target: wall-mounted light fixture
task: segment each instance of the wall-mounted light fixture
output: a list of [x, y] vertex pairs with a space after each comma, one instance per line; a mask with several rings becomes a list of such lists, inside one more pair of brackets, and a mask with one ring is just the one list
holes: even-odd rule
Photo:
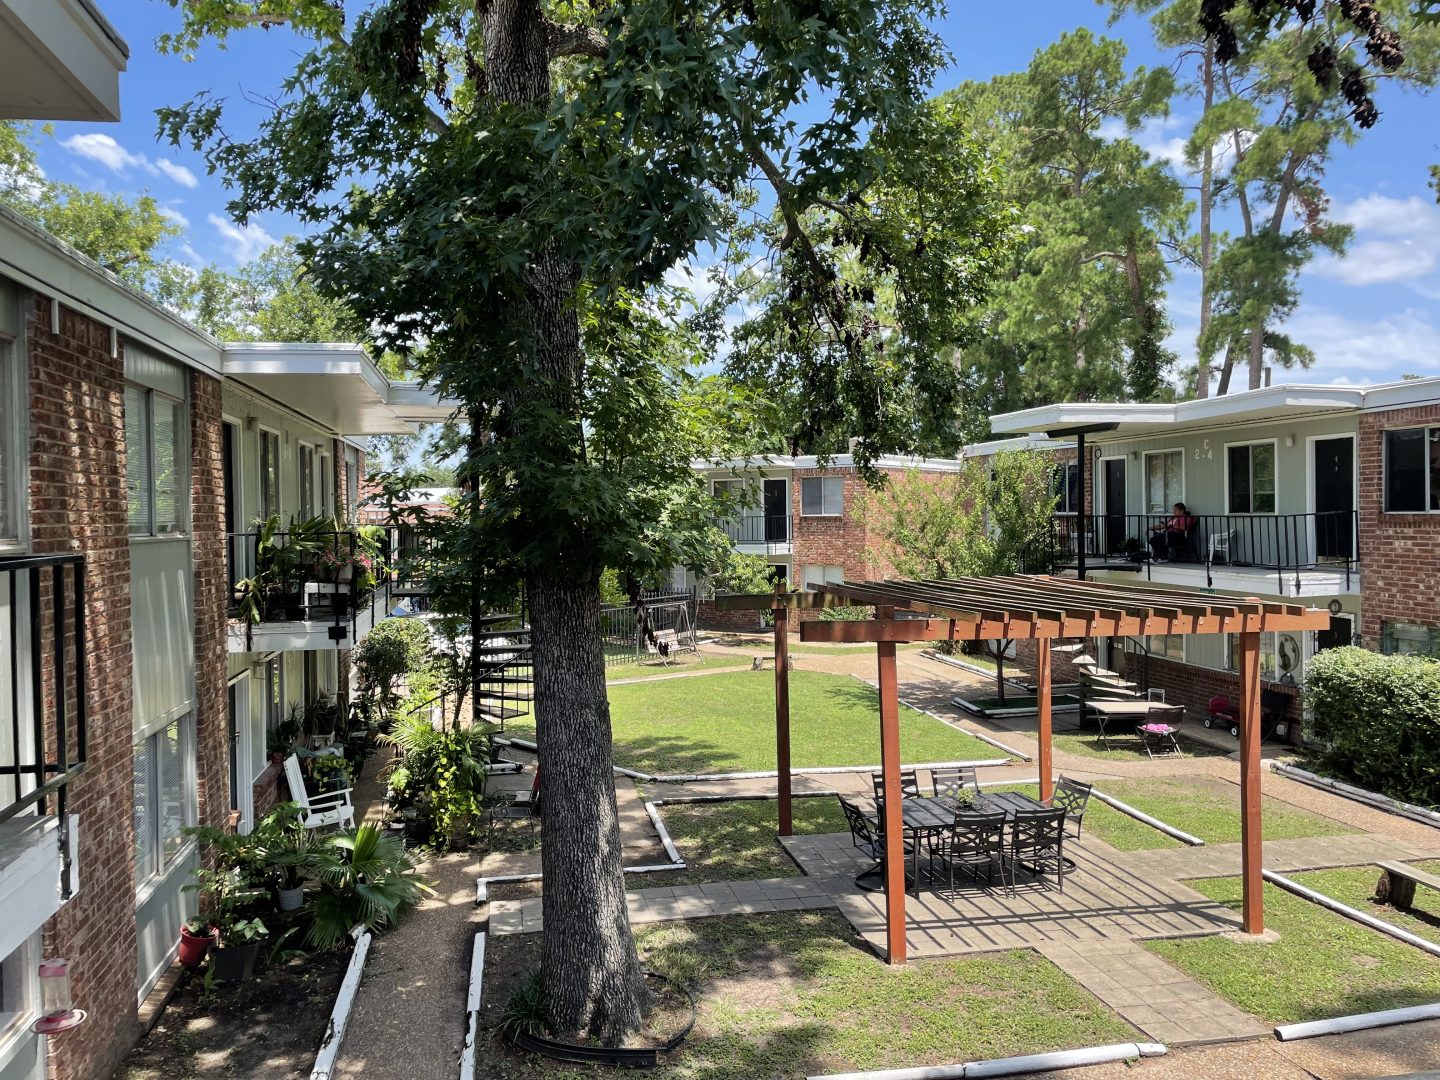
[[1288, 448], [1295, 446], [1295, 436], [1292, 434], [1287, 434], [1284, 440], [1284, 445]]

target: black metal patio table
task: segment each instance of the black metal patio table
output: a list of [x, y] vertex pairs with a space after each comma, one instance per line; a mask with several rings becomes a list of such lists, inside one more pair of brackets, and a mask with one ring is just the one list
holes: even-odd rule
[[954, 825], [956, 810], [967, 808], [992, 812], [1004, 811], [1008, 821], [1012, 821], [1017, 811], [1044, 809], [1043, 804], [1031, 797], [1019, 792], [982, 792], [965, 808], [957, 798], [950, 796], [907, 798], [902, 801], [902, 826], [912, 839], [912, 872], [910, 876], [918, 896], [920, 884], [919, 863], [920, 840], [926, 835], [941, 831]]

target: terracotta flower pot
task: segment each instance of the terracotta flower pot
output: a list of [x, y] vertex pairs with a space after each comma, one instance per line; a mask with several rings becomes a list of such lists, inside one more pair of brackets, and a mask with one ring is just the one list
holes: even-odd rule
[[179, 960], [182, 966], [194, 968], [202, 965], [209, 950], [216, 940], [213, 928], [205, 935], [194, 934], [186, 927], [182, 927], [180, 936], [179, 953]]

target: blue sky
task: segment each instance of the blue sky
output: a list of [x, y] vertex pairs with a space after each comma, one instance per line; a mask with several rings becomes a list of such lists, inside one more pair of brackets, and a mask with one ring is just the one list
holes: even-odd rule
[[[1385, 89], [1380, 92], [1381, 123], [1354, 146], [1338, 150], [1326, 176], [1335, 216], [1356, 226], [1355, 242], [1346, 258], [1317, 260], [1303, 277], [1304, 303], [1289, 324], [1290, 332], [1317, 352], [1317, 365], [1307, 373], [1276, 374], [1276, 381], [1375, 382], [1410, 374], [1440, 375], [1440, 208], [1426, 185], [1428, 165], [1440, 160], [1440, 104], [1433, 98]], [[154, 110], [206, 89], [230, 98], [236, 107], [225, 123], [240, 136], [250, 133], [262, 109], [244, 98], [275, 93], [304, 45], [282, 28], [237, 34], [225, 52], [208, 45], [192, 63], [154, 51], [155, 36], [178, 25], [178, 13], [161, 0], [100, 0], [101, 7], [131, 46], [129, 68], [121, 79], [122, 119], [118, 124], [56, 123], [54, 140], [41, 140], [41, 165], [49, 176], [99, 190], [151, 193], [186, 231], [175, 252], [180, 258], [229, 266], [248, 259], [295, 227], [282, 218], [261, 216], [242, 231], [224, 214], [227, 194], [219, 178], [208, 176], [199, 155], [157, 143]], [[1145, 24], [1135, 20], [1107, 28], [1107, 9], [1084, 0], [1025, 0], [1001, 5], [954, 0], [951, 14], [938, 27], [956, 58], [935, 89], [1022, 69], [1036, 51], [1079, 24], [1126, 40], [1136, 65], [1157, 62]], [[1169, 312], [1175, 327], [1170, 344], [1184, 359], [1192, 358], [1198, 306], [1198, 278], [1180, 273], [1170, 289]], [[1178, 161], [1179, 145], [1199, 109], [1181, 101], [1169, 121], [1140, 132], [1139, 139], [1152, 153]]]

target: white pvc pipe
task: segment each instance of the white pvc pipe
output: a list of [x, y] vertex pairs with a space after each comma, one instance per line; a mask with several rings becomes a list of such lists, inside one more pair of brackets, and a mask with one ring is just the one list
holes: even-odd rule
[[1093, 788], [1091, 795], [1100, 801], [1129, 816], [1191, 846], [1204, 846], [1206, 841], [1171, 826]]
[[967, 1080], [971, 1078], [1002, 1077], [1078, 1067], [1167, 1054], [1164, 1044], [1131, 1042], [966, 1063], [812, 1076], [807, 1080]]
[[1427, 1020], [1440, 1019], [1440, 1003], [1358, 1014], [1325, 1020], [1278, 1026], [1274, 1029], [1276, 1037], [1282, 1041], [1288, 1041]]
[[362, 932], [357, 939], [345, 975], [339, 988], [331, 1016], [310, 1076], [312, 1080], [330, 1080], [342, 1043], [349, 1017], [359, 985], [363, 968], [372, 940], [372, 934], [368, 930]]
[[687, 868], [687, 864], [682, 861], [673, 863], [626, 867], [622, 867], [623, 873], [628, 874], [650, 873], [663, 871], [682, 870]]
[[467, 1029], [461, 1053], [459, 1075], [460, 1080], [474, 1080], [476, 1064], [476, 1049], [478, 1041], [486, 934], [483, 930], [475, 933], [467, 996]]
[[671, 863], [681, 863], [683, 860], [673, 842], [662, 820], [654, 802], [647, 800], [644, 804], [646, 811], [653, 823], [668, 857]]
[[1337, 794], [1382, 810], [1436, 827], [1440, 827], [1440, 814], [1427, 808], [1395, 799], [1279, 762], [1272, 762], [1272, 769], [1275, 773]]
[[[761, 793], [679, 796], [650, 800], [655, 806], [755, 801], [778, 801], [778, 793]], [[822, 790], [818, 791], [792, 792], [791, 799], [833, 797], [843, 794], [835, 790]]]
[[1262, 875], [1264, 879], [1303, 898], [1396, 939], [1416, 947], [1436, 957], [1440, 957], [1440, 945], [1347, 905], [1272, 871], [1262, 869]]
[[[779, 777], [778, 770], [710, 774], [681, 774], [650, 776], [630, 773], [637, 779], [654, 783], [681, 783], [714, 782], [748, 779], [767, 779]], [[902, 769], [923, 769], [927, 770], [962, 767], [998, 767], [1012, 765], [1012, 758], [995, 759], [910, 763], [902, 763]], [[825, 775], [874, 773], [882, 771], [881, 764], [867, 765], [824, 767], [806, 767], [791, 769], [792, 775]]]

